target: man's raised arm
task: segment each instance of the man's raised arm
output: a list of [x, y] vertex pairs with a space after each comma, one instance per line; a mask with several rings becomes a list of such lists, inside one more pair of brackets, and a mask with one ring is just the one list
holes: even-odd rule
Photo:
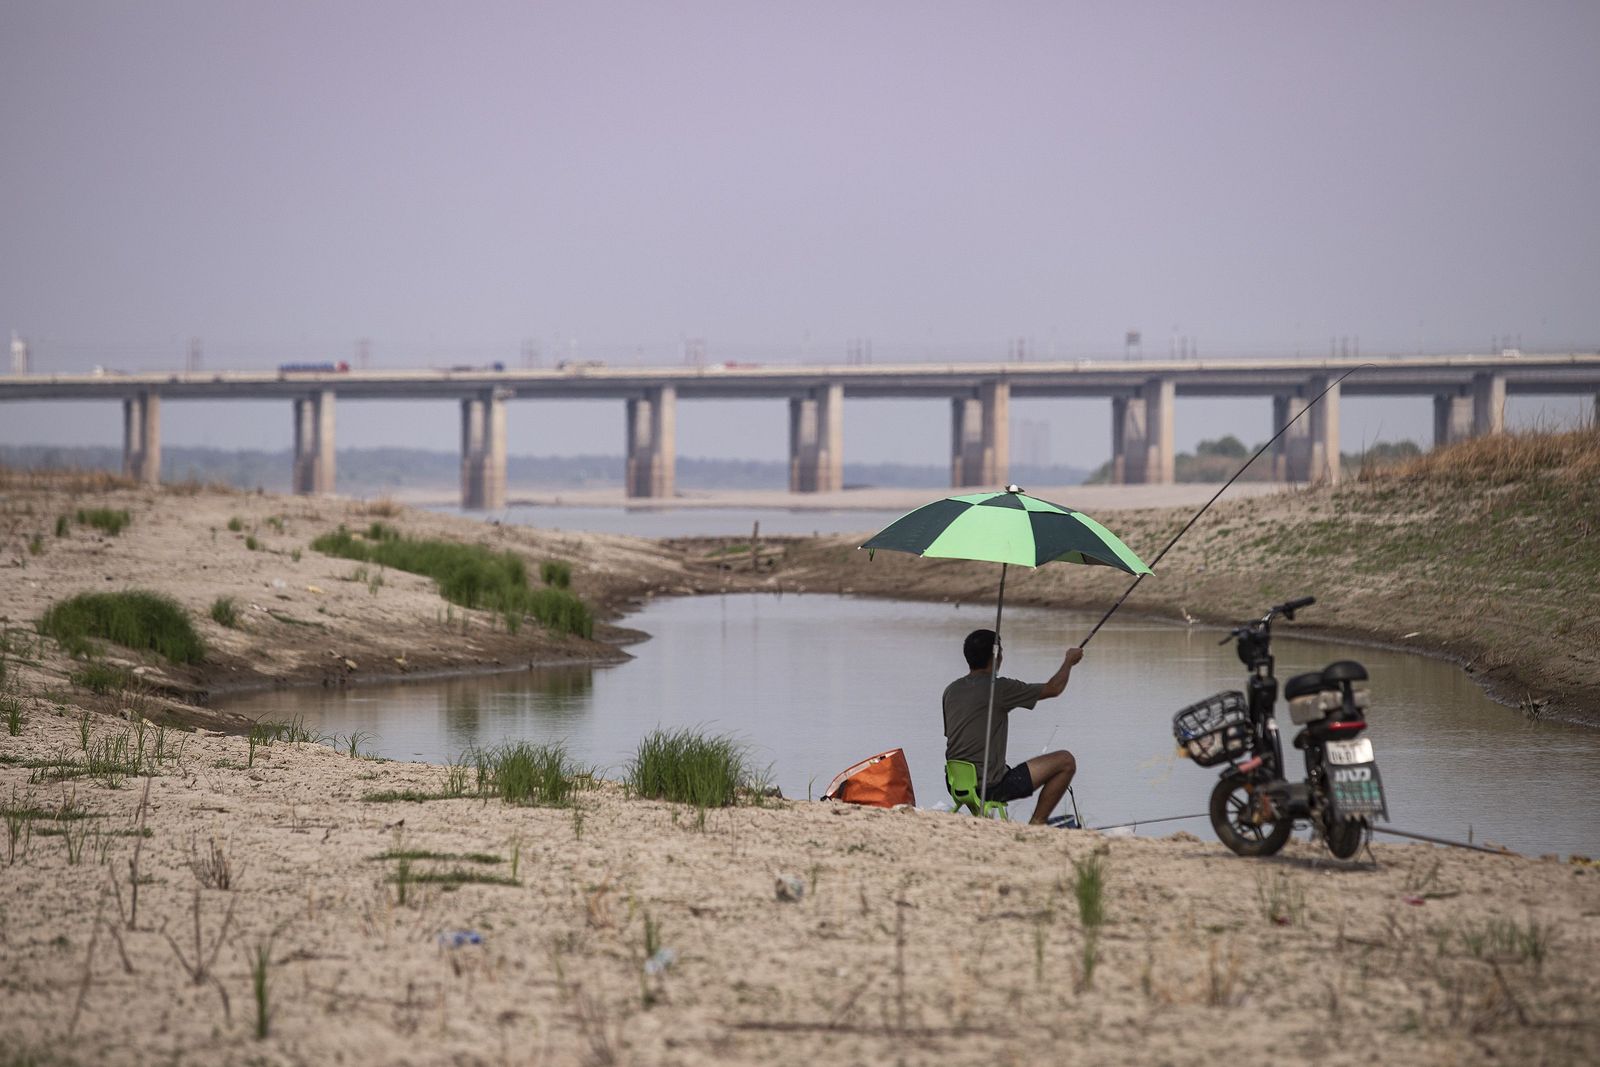
[[1068, 683], [1073, 666], [1082, 660], [1084, 655], [1083, 650], [1077, 647], [1067, 649], [1062, 665], [1050, 679], [1041, 686], [1040, 699], [1046, 699], [1056, 697], [1064, 691]]

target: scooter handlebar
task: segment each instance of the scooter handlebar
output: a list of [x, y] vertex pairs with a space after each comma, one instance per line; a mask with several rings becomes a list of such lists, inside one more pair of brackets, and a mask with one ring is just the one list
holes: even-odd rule
[[1281, 615], [1292, 620], [1296, 611], [1312, 605], [1316, 602], [1315, 597], [1307, 596], [1288, 601], [1271, 609], [1270, 615]]

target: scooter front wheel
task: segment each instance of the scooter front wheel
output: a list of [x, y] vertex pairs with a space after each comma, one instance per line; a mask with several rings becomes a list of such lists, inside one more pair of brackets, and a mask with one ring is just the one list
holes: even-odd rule
[[1355, 856], [1366, 839], [1368, 826], [1365, 820], [1342, 819], [1334, 821], [1327, 829], [1324, 836], [1328, 848], [1335, 857], [1341, 859], [1349, 859]]
[[1219, 780], [1211, 795], [1209, 807], [1210, 821], [1219, 838], [1231, 851], [1243, 856], [1270, 856], [1280, 851], [1292, 832], [1293, 819], [1258, 820], [1259, 801], [1253, 784], [1246, 779], [1235, 775], [1228, 775]]

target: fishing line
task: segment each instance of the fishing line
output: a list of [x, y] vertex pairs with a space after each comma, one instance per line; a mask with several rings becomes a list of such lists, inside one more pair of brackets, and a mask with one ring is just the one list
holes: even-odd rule
[[1090, 828], [1096, 832], [1131, 827], [1136, 828], [1141, 825], [1150, 825], [1169, 822], [1210, 817], [1208, 812], [1190, 815], [1182, 815], [1150, 819], [1137, 820], [1120, 824], [1114, 824]]
[[[1193, 527], [1204, 514], [1245, 471], [1248, 467], [1274, 444], [1301, 418], [1347, 377], [1359, 370], [1377, 367], [1372, 363], [1363, 363], [1346, 371], [1337, 377], [1302, 409], [1292, 417], [1232, 475], [1150, 562], [1149, 566], [1152, 571], [1177, 542]], [[1128, 598], [1147, 575], [1140, 573], [1077, 647], [1083, 649], [1095, 635]], [[1331, 462], [1338, 463], [1339, 459], [1336, 455]]]

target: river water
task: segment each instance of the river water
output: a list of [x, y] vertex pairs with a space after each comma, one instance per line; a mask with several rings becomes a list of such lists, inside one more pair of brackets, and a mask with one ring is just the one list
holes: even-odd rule
[[[496, 516], [506, 523], [543, 529], [620, 534], [650, 538], [693, 537], [722, 537], [748, 539], [757, 523], [764, 536], [799, 536], [817, 534], [866, 533], [889, 525], [908, 510], [711, 507], [676, 508], [525, 505], [512, 505]], [[430, 510], [481, 518], [483, 513], [466, 512], [459, 508], [440, 506]]]
[[[619, 777], [641, 735], [656, 727], [697, 726], [742, 738], [788, 797], [820, 796], [833, 775], [860, 758], [897, 746], [907, 751], [919, 806], [945, 805], [940, 691], [966, 669], [959, 649], [967, 631], [994, 623], [992, 613], [974, 607], [816, 595], [742, 594], [658, 600], [625, 621], [653, 635], [623, 664], [335, 690], [277, 691], [223, 700], [226, 709], [284, 721], [300, 715], [321, 734], [368, 732], [372, 751], [395, 759], [443, 762], [470, 747], [510, 740], [565, 741], [577, 759]], [[1600, 730], [1527, 722], [1517, 711], [1489, 701], [1463, 671], [1421, 656], [1290, 637], [1292, 626], [1280, 624], [1275, 645], [1280, 680], [1344, 657], [1363, 661], [1372, 676], [1369, 721], [1395, 827], [1421, 832], [1500, 843], [1526, 853], [1600, 854]], [[1244, 688], [1243, 668], [1215, 629], [1120, 620], [1099, 633], [1063, 696], [1012, 716], [1009, 757], [1013, 763], [1052, 748], [1067, 748], [1078, 757], [1077, 801], [1087, 826], [1204, 812], [1216, 773], [1173, 756], [1170, 719], [1178, 708], [1224, 688]], [[1006, 675], [1042, 682], [1095, 620], [1079, 613], [1020, 608], [1005, 612]], [[1205, 818], [1148, 827], [1138, 832], [1212, 834]], [[1012, 818], [1027, 818], [1032, 800], [1013, 804]], [[1282, 710], [1286, 749], [1293, 728]]]

